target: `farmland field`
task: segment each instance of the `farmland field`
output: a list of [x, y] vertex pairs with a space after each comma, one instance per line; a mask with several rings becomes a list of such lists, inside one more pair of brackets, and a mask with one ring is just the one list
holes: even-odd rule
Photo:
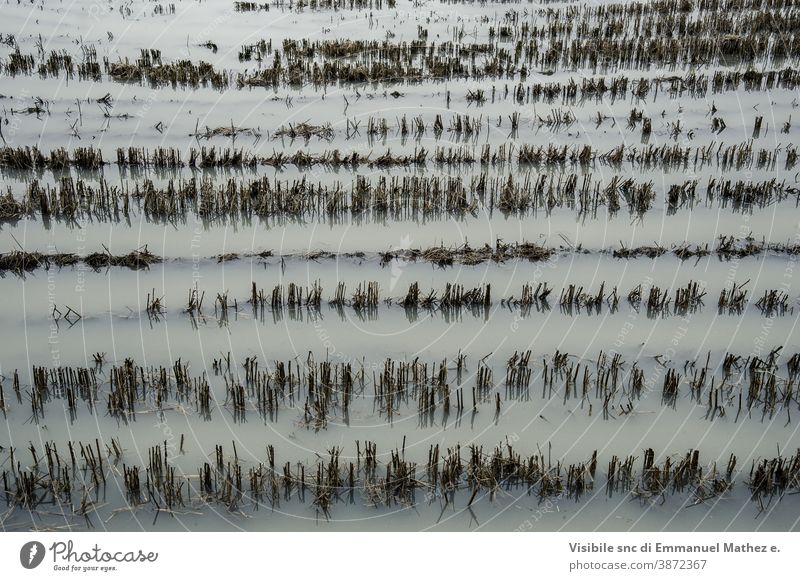
[[798, 529], [800, 479], [799, 200], [800, 5], [793, 0], [689, 0], [561, 2], [438, 0], [279, 0], [260, 2], [26, 0], [3, 4], [0, 36], [0, 530], [629, 531], [788, 531]]

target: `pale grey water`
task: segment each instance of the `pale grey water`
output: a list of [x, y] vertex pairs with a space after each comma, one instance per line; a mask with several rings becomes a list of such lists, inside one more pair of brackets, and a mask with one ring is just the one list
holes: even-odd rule
[[[727, 415], [707, 418], [705, 403], [692, 401], [684, 364], [708, 365], [718, 381], [725, 353], [764, 358], [781, 345], [778, 376], [785, 377], [787, 359], [799, 351], [796, 255], [769, 253], [725, 261], [714, 255], [682, 261], [674, 256], [620, 260], [605, 252], [623, 245], [714, 245], [722, 235], [796, 245], [799, 233], [796, 192], [779, 202], [740, 211], [704, 199], [709, 178], [797, 184], [797, 169], [783, 163], [799, 129], [780, 130], [797, 108], [797, 90], [741, 91], [676, 98], [662, 90], [644, 100], [627, 99], [517, 105], [503, 94], [519, 78], [239, 89], [151, 87], [145, 84], [74, 78], [43, 78], [35, 74], [2, 77], [2, 137], [9, 147], [36, 146], [46, 153], [57, 148], [95, 147], [114, 163], [116, 147], [176, 147], [185, 157], [190, 147], [240, 148], [265, 157], [276, 151], [410, 153], [417, 147], [464, 147], [479, 154], [482, 145], [590, 145], [603, 153], [621, 144], [641, 149], [640, 128], [627, 130], [627, 118], [634, 107], [654, 120], [650, 144], [682, 147], [729, 146], [751, 139], [755, 114], [764, 115], [765, 128], [753, 141], [754, 150], [779, 151], [777, 164], [763, 168], [751, 161], [737, 172], [718, 163], [647, 169], [633, 163], [538, 169], [516, 164], [375, 168], [274, 168], [160, 171], [152, 168], [122, 170], [112, 163], [97, 171], [2, 171], [2, 187], [18, 198], [33, 178], [50, 185], [67, 176], [117, 185], [205, 176], [218, 181], [266, 176], [348, 186], [357, 179], [415, 175], [514, 177], [586, 173], [605, 182], [617, 176], [655, 182], [654, 206], [639, 220], [626, 210], [581, 217], [572, 208], [507, 217], [498, 211], [418, 219], [348, 217], [336, 224], [326, 219], [243, 221], [153, 223], [135, 211], [130, 223], [93, 219], [74, 224], [34, 216], [0, 226], [0, 250], [89, 253], [104, 248], [121, 255], [144, 245], [166, 260], [145, 270], [54, 268], [0, 278], [0, 322], [4, 333], [0, 363], [7, 408], [0, 431], [0, 469], [9, 471], [9, 447], [30, 464], [29, 446], [55, 440], [63, 457], [65, 441], [118, 441], [125, 451], [117, 465], [107, 458], [107, 486], [90, 494], [97, 502], [90, 524], [102, 530], [796, 530], [797, 497], [774, 498], [763, 512], [749, 497], [747, 482], [752, 461], [793, 454], [798, 447], [796, 395], [772, 417], [755, 410], [736, 419], [735, 395], [726, 405]], [[501, 489], [493, 499], [481, 493], [469, 507], [466, 489], [450, 504], [420, 488], [413, 506], [372, 507], [365, 491], [341, 492], [327, 519], [305, 498], [232, 509], [195, 500], [171, 515], [147, 507], [126, 511], [120, 465], [147, 466], [148, 448], [169, 442], [170, 462], [191, 484], [220, 443], [229, 456], [234, 442], [245, 470], [265, 461], [267, 445], [274, 445], [278, 462], [315, 464], [333, 446], [342, 446], [342, 458], [354, 459], [356, 440], [377, 442], [382, 471], [392, 449], [399, 448], [423, 470], [429, 446], [483, 445], [487, 450], [510, 441], [525, 457], [542, 450], [556, 462], [585, 462], [598, 450], [597, 486], [577, 500], [563, 495], [542, 499], [522, 488]], [[379, 9], [234, 12], [232, 2], [175, 2], [175, 13], [156, 13], [152, 2], [102, 4], [83, 0], [65, 3], [5, 4], [0, 34], [13, 34], [22, 54], [37, 54], [40, 33], [44, 52], [66, 50], [80, 63], [83, 47], [94, 47], [99, 60], [137, 59], [141, 48], [159, 48], [164, 63], [185, 59], [233, 72], [253, 71], [259, 63], [238, 61], [238, 47], [266, 37], [278, 49], [286, 38], [416, 41], [418, 25], [428, 28], [428, 41], [442, 43], [463, 27], [463, 42], [488, 42], [488, 28], [514, 9], [532, 22], [543, 22], [544, 10], [568, 4], [399, 2]], [[391, 421], [375, 407], [371, 379], [352, 405], [348, 424], [337, 412], [319, 432], [304, 426], [302, 403], [282, 406], [276, 419], [262, 418], [252, 406], [243, 422], [224, 404], [225, 386], [212, 361], [229, 352], [238, 375], [246, 358], [256, 356], [262, 369], [281, 361], [329, 360], [376, 372], [387, 358], [453, 365], [459, 351], [468, 356], [462, 387], [470, 393], [481, 359], [494, 370], [494, 392], [503, 398], [502, 416], [495, 418], [493, 397], [445, 421], [438, 410], [428, 426], [420, 423], [413, 397]], [[624, 491], [609, 497], [603, 483], [611, 456], [641, 455], [653, 447], [659, 460], [698, 448], [703, 466], [724, 468], [730, 453], [738, 457], [734, 489], [694, 507], [691, 490], [643, 501]], [[601, 351], [621, 353], [626, 377], [635, 361], [648, 377], [648, 388], [630, 415], [602, 418], [602, 403], [542, 393], [542, 368], [557, 349], [590, 366]], [[170, 402], [162, 413], [151, 401], [141, 402], [127, 424], [105, 413], [108, 370], [128, 357], [139, 365], [169, 368], [180, 358], [194, 378], [205, 372], [217, 400], [207, 421], [189, 404]], [[467, 309], [450, 317], [420, 308], [412, 321], [401, 306], [380, 303], [375, 317], [361, 317], [349, 306], [340, 314], [326, 303], [342, 281], [350, 293], [363, 281], [378, 281], [381, 298], [401, 299], [412, 282], [440, 292], [446, 284], [492, 285], [493, 306], [476, 314]], [[424, 261], [380, 263], [377, 252], [440, 245], [494, 245], [498, 238], [564, 248], [545, 262], [513, 261], [441, 268]], [[27, 399], [33, 366], [93, 367], [92, 354], [103, 352], [102, 395], [93, 414], [81, 401], [72, 419], [62, 398], [46, 401], [44, 417], [34, 422]], [[707, 288], [703, 306], [690, 314], [652, 318], [628, 305], [625, 295], [639, 284], [674, 290], [692, 281]], [[319, 280], [324, 290], [321, 311], [256, 315], [246, 303], [252, 281], [265, 290], [292, 282], [307, 286]], [[74, 511], [83, 485], [95, 488], [80, 470], [72, 504], [19, 507], [0, 515], [3, 530], [88, 527]], [[676, 66], [669, 69], [531, 71], [525, 84], [624, 74], [635, 79], [745, 68]], [[566, 314], [558, 306], [559, 290], [572, 283], [596, 292], [601, 283], [620, 289], [620, 309]], [[508, 398], [503, 383], [506, 360], [516, 351], [533, 350], [530, 400]], [[531, 283], [547, 282], [554, 289], [549, 310], [527, 314], [499, 304]], [[275, 139], [278, 127], [303, 122], [332, 125], [331, 140]], [[698, 179], [699, 204], [670, 213], [665, 200], [669, 186]], [[747, 281], [749, 301], [742, 315], [717, 313], [720, 290]], [[765, 318], [754, 302], [772, 288], [787, 293], [792, 312]], [[446, 130], [453, 114], [482, 118], [482, 132], [468, 141]], [[674, 409], [661, 403], [661, 386], [667, 366], [684, 374]], [[395, 127], [402, 115], [423, 117], [429, 129], [419, 140], [401, 138]], [[259, 134], [196, 140], [190, 133], [233, 124]], [[558, 109], [570, 110], [577, 121], [559, 129], [540, 127], [536, 120]], [[194, 285], [206, 294], [203, 316], [193, 320], [182, 310]], [[214, 296], [227, 290], [240, 307], [223, 322], [214, 312]], [[295, 255], [314, 250], [369, 254], [364, 258], [306, 260]], [[388, 136], [369, 140], [363, 130], [370, 117], [388, 119]], [[217, 254], [267, 251], [275, 257], [217, 263]], [[155, 321], [144, 312], [148, 292], [164, 299], [166, 312]], [[481, 106], [466, 101], [467, 91], [480, 88], [498, 95]], [[77, 323], [53, 319], [53, 307], [82, 314]], [[728, 124], [723, 134], [711, 131], [711, 109]], [[23, 113], [39, 97], [47, 100], [46, 113]], [[521, 113], [520, 132], [511, 136], [508, 115]], [[429, 128], [439, 114], [446, 129], [439, 138]], [[758, 69], [798, 65], [792, 61], [758, 63]], [[12, 392], [14, 370], [22, 383], [21, 402]], [[94, 101], [110, 93], [114, 106], [106, 111]], [[361, 134], [348, 138], [348, 120], [361, 123]], [[678, 119], [685, 129], [673, 138], [670, 124]], [[209, 39], [220, 48], [216, 53], [197, 45]], [[747, 392], [746, 378], [731, 393]], [[614, 407], [628, 403], [617, 393]], [[2, 45], [0, 59], [14, 50]], [[184, 454], [175, 450], [184, 435]]]

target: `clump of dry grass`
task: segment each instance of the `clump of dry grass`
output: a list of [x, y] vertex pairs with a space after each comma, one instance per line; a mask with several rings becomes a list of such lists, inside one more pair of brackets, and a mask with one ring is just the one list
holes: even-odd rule
[[747, 295], [748, 291], [745, 288], [750, 281], [748, 280], [740, 284], [734, 282], [730, 288], [722, 288], [718, 301], [718, 310], [719, 314], [726, 312], [729, 314], [741, 314], [745, 307], [747, 302]]
[[615, 258], [632, 259], [641, 256], [645, 256], [649, 258], [656, 258], [661, 256], [667, 252], [667, 249], [657, 244], [651, 246], [631, 247], [626, 247], [623, 242], [620, 241], [620, 248], [613, 250], [612, 254]]
[[518, 258], [533, 261], [546, 260], [552, 256], [554, 250], [530, 242], [508, 243], [498, 240], [494, 247], [487, 245], [477, 248], [471, 247], [468, 243], [455, 247], [438, 246], [422, 250], [398, 251], [391, 254], [395, 257], [401, 256], [407, 258], [415, 259], [418, 257], [441, 266], [447, 266], [457, 263], [468, 265], [475, 265], [490, 260], [498, 262]]
[[162, 64], [159, 51], [157, 60], [153, 60], [151, 51], [143, 50], [142, 57], [132, 64], [129, 60], [111, 62], [105, 58], [105, 69], [112, 80], [120, 82], [146, 82], [154, 87], [165, 86], [195, 88], [209, 86], [220, 91], [230, 86], [230, 74], [226, 71], [216, 70], [213, 65], [202, 61], [196, 64], [185, 58], [172, 63]]
[[44, 266], [45, 268], [49, 263], [47, 256], [38, 252], [14, 251], [0, 255], [0, 271], [10, 271], [20, 275]]
[[25, 215], [25, 210], [22, 204], [17, 201], [9, 189], [5, 195], [0, 195], [0, 221], [17, 221]]
[[229, 126], [223, 126], [212, 128], [206, 126], [204, 131], [195, 131], [191, 135], [197, 139], [202, 139], [209, 140], [215, 137], [220, 137], [235, 138], [241, 135], [260, 137], [260, 132], [255, 129], [235, 126], [233, 123]]
[[89, 254], [83, 259], [84, 263], [96, 270], [101, 268], [113, 266], [123, 266], [135, 270], [147, 268], [152, 264], [160, 262], [161, 258], [148, 251], [147, 244], [140, 248], [123, 255], [113, 255], [106, 249], [102, 252], [97, 252]]
[[673, 303], [674, 307], [674, 314], [684, 316], [688, 313], [697, 310], [703, 303], [703, 298], [706, 294], [704, 286], [696, 282], [691, 281], [684, 287], [676, 289]]
[[789, 295], [781, 290], [773, 289], [771, 290], [765, 290], [763, 295], [755, 303], [763, 315], [769, 317], [793, 312], [793, 307], [789, 303]]
[[733, 236], [721, 235], [718, 240], [716, 251], [717, 254], [725, 258], [739, 258], [756, 255], [763, 253], [766, 245], [757, 243], [753, 237], [749, 235], [739, 240]]
[[19, 250], [0, 255], [0, 271], [10, 271], [20, 275], [38, 268], [49, 268], [52, 264], [58, 267], [71, 266], [83, 263], [92, 268], [97, 269], [113, 266], [120, 266], [135, 269], [147, 268], [152, 264], [160, 262], [161, 258], [152, 253], [144, 246], [125, 255], [113, 255], [106, 249], [102, 252], [96, 252], [83, 257], [73, 253], [58, 253], [44, 254], [40, 252], [31, 252]]
[[287, 137], [291, 139], [300, 138], [308, 140], [312, 137], [316, 137], [323, 140], [332, 140], [334, 136], [334, 131], [330, 124], [318, 125], [311, 124], [307, 122], [303, 122], [298, 124], [289, 124], [286, 126], [282, 126], [274, 132], [273, 137], [278, 138]]

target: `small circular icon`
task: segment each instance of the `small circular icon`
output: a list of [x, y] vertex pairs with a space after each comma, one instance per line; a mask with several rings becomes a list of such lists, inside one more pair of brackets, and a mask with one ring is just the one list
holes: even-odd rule
[[39, 566], [45, 557], [45, 548], [43, 544], [37, 541], [32, 541], [24, 544], [20, 551], [20, 561], [23, 567], [27, 569], [33, 569]]

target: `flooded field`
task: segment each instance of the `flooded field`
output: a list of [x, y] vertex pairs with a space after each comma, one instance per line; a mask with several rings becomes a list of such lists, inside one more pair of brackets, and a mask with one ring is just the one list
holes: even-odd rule
[[686, 0], [573, 2], [352, 0], [31, 2], [4, 4], [0, 36], [0, 363], [0, 529], [5, 530], [594, 531], [790, 531], [800, 527], [800, 344], [799, 219], [800, 6], [793, 0]]

